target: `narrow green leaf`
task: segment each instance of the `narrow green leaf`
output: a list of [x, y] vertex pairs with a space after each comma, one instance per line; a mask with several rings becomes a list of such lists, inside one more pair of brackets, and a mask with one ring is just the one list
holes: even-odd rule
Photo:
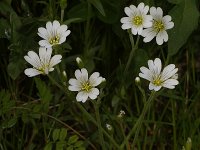
[[191, 33], [197, 28], [199, 16], [199, 12], [195, 2], [195, 0], [183, 0], [180, 4], [176, 5], [169, 13], [171, 15], [175, 25], [173, 29], [169, 31], [168, 51], [168, 55], [172, 56], [172, 55], [176, 54], [179, 50], [186, 42]]
[[106, 15], [103, 15], [100, 13], [97, 14], [99, 19], [104, 22], [107, 23], [111, 24], [118, 23], [120, 19], [121, 12], [120, 11], [120, 6], [122, 2], [119, 0], [101, 0], [101, 2], [102, 4]]
[[100, 0], [87, 0], [96, 8], [97, 8], [98, 11], [104, 16], [106, 16], [104, 9]]
[[4, 122], [2, 124], [2, 128], [10, 128], [14, 126], [17, 122], [17, 116], [14, 116], [14, 117], [8, 120], [4, 120]]
[[173, 4], [178, 4], [182, 1], [184, 0], [169, 0], [167, 1]]
[[76, 5], [70, 9], [67, 13], [68, 18], [70, 19], [74, 19], [79, 18], [79, 21], [83, 20], [82, 21], [89, 19], [87, 18], [90, 18], [94, 16], [94, 13], [93, 12], [89, 13], [88, 12], [88, 4], [85, 2], [83, 2], [81, 3], [77, 5]]

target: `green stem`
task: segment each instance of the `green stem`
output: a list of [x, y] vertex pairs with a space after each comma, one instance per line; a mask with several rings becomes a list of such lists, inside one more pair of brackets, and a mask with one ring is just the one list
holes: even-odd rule
[[143, 109], [141, 114], [139, 118], [131, 130], [126, 138], [123, 142], [120, 147], [120, 149], [123, 149], [125, 144], [130, 138], [135, 131], [136, 131], [135, 136], [133, 142], [133, 146], [134, 146], [140, 130], [142, 125], [143, 119], [144, 121], [144, 116], [145, 116], [147, 111], [151, 105], [151, 103], [152, 103], [156, 92], [154, 91], [153, 91], [150, 96], [148, 100], [146, 102]]
[[146, 102], [141, 115], [139, 119], [140, 120], [136, 122], [138, 122], [138, 126], [136, 131], [135, 134], [134, 141], [133, 139], [133, 144], [132, 144], [134, 148], [134, 144], [135, 145], [137, 138], [138, 140], [138, 137], [140, 130], [142, 126], [142, 123], [146, 114], [146, 113], [150, 107], [153, 101], [155, 93], [155, 91], [153, 91], [150, 96], [147, 102]]
[[178, 149], [177, 148], [176, 143], [177, 143], [176, 140], [176, 124], [175, 119], [176, 121], [175, 114], [175, 104], [173, 103], [176, 103], [172, 100], [171, 99], [172, 107], [172, 112], [173, 126], [173, 138], [174, 146], [174, 150]]
[[61, 9], [61, 24], [63, 22], [64, 16], [64, 9]]
[[103, 136], [101, 123], [99, 111], [99, 100], [101, 99], [98, 99], [97, 102], [95, 100], [93, 103], [95, 109], [95, 113], [97, 121], [99, 135], [100, 141], [102, 148], [102, 150], [103, 150], [107, 149], [105, 148], [105, 144]]
[[[98, 124], [94, 118], [90, 115], [80, 103], [76, 103], [76, 104], [79, 108], [89, 120], [91, 120], [97, 127], [98, 125]], [[60, 85], [59, 86], [59, 82], [58, 84], [57, 81], [53, 79], [49, 74], [48, 76], [49, 78], [53, 83], [54, 84], [62, 90], [68, 97], [69, 99], [70, 97], [68, 95], [67, 90], [66, 92], [65, 88]], [[101, 129], [102, 131], [106, 136], [112, 143], [116, 148], [119, 148], [119, 146], [111, 136], [102, 128]]]
[[142, 89], [140, 85], [138, 85], [138, 89], [139, 89], [143, 97], [142, 99], [144, 104], [146, 103], [146, 99], [145, 90], [144, 92], [143, 87]]
[[130, 64], [134, 55], [136, 49], [138, 49], [138, 44], [140, 36], [138, 35], [136, 42], [136, 44], [134, 44], [134, 41], [133, 36], [130, 30], [129, 32], [129, 36], [132, 48], [132, 49], [129, 56], [125, 69], [125, 73], [128, 71]]
[[49, 75], [47, 75], [52, 82], [54, 84], [58, 87], [64, 92], [66, 93], [67, 92], [63, 89], [65, 88], [63, 87], [53, 78]]
[[[120, 128], [122, 132], [122, 133], [125, 140], [126, 137], [123, 126], [121, 120], [118, 121], [120, 122], [118, 122], [120, 126]], [[127, 140], [125, 144], [126, 144], [126, 149], [129, 150], [129, 144]], [[120, 117], [120, 119], [121, 119], [121, 118]]]
[[[98, 124], [94, 118], [90, 115], [80, 103], [76, 103], [79, 108], [87, 118], [91, 121], [97, 126], [98, 126]], [[106, 136], [111, 142], [115, 147], [119, 149], [119, 146], [111, 136], [102, 128], [101, 128], [103, 133], [105, 134], [103, 135], [107, 135]]]

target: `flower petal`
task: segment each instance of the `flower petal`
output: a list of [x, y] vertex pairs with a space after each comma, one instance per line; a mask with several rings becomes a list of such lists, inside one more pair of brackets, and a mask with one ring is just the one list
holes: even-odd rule
[[144, 5], [145, 7], [144, 3], [140, 3], [137, 8], [139, 8], [137, 9], [141, 11], [139, 12], [143, 12], [144, 10]]
[[160, 59], [158, 58], [157, 57], [154, 61], [154, 66], [155, 64], [154, 69], [156, 75], [160, 74], [162, 68], [162, 64]]
[[129, 29], [133, 26], [132, 25], [131, 23], [124, 23], [126, 24], [122, 24], [121, 28], [124, 30]]
[[71, 91], [80, 91], [82, 89], [78, 86], [70, 85], [72, 86], [68, 86], [68, 89]]
[[49, 48], [53, 46], [46, 40], [40, 40], [39, 43], [40, 46], [43, 47]]
[[54, 30], [56, 30], [60, 27], [60, 23], [56, 20], [55, 21], [54, 19], [53, 24], [52, 26]]
[[89, 93], [88, 96], [89, 94], [90, 99], [96, 99], [99, 94], [99, 90], [96, 88], [92, 88]]
[[120, 22], [123, 23], [130, 23], [130, 17], [124, 17], [120, 19]]
[[84, 68], [80, 69], [82, 70], [77, 69], [75, 72], [75, 75], [78, 81], [79, 80], [82, 84], [82, 82], [85, 83], [88, 81], [88, 73], [86, 69]]
[[81, 83], [76, 79], [72, 78], [68, 81], [70, 85], [76, 86], [81, 88]]
[[38, 55], [33, 51], [29, 51], [28, 54], [28, 56], [24, 56], [24, 59], [33, 66], [33, 67], [38, 68], [41, 66], [41, 63]]
[[124, 9], [125, 13], [127, 16], [131, 16], [132, 14], [132, 12], [130, 8], [129, 7], [125, 7]]
[[163, 21], [166, 23], [170, 22], [172, 18], [170, 17], [172, 16], [167, 15], [163, 17]]
[[153, 90], [158, 91], [160, 90], [162, 86], [157, 86], [153, 84], [150, 82], [149, 86], [149, 90]]
[[161, 77], [161, 79], [164, 81], [170, 78], [176, 74], [178, 70], [179, 69], [174, 67], [176, 66], [173, 64], [171, 64], [167, 66], [163, 69]]
[[38, 29], [38, 35], [46, 40], [48, 40], [49, 36], [48, 33], [46, 29], [42, 27], [41, 27], [39, 28]]
[[168, 89], [172, 89], [176, 86], [174, 85], [178, 85], [180, 83], [175, 79], [170, 79], [166, 80], [163, 84], [163, 87], [170, 88]]
[[80, 101], [84, 103], [88, 98], [88, 93], [84, 91], [82, 91], [78, 93], [76, 97], [76, 99], [79, 103]]
[[99, 72], [95, 72], [90, 76], [89, 81], [90, 85], [92, 85], [94, 87], [100, 84], [101, 83], [103, 78], [101, 77], [100, 76]]
[[52, 49], [51, 48], [47, 49], [44, 47], [40, 47], [39, 50], [39, 56], [42, 64], [46, 66], [50, 65], [49, 64], [52, 52]]
[[150, 81], [152, 80], [152, 74], [150, 70], [149, 69], [145, 67], [141, 67], [140, 70], [142, 73], [139, 73], [139, 75], [140, 77]]
[[148, 29], [144, 29], [142, 33], [142, 36], [146, 38], [143, 39], [144, 42], [149, 42], [155, 37], [157, 33], [155, 32], [156, 31], [151, 28], [146, 28]]
[[163, 36], [162, 32], [159, 32], [156, 37], [156, 41], [158, 45], [162, 45], [163, 43]]
[[60, 55], [54, 55], [51, 59], [49, 65], [50, 68], [56, 65], [61, 62], [62, 56]]
[[40, 74], [42, 73], [37, 70], [33, 68], [28, 68], [24, 70], [24, 72], [28, 77], [32, 77]]
[[165, 27], [166, 31], [168, 29], [170, 29], [174, 27], [174, 23], [172, 22], [168, 22], [169, 23], [166, 23]]

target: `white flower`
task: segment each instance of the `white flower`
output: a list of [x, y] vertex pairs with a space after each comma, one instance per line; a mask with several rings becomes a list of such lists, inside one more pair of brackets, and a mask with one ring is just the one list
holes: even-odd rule
[[54, 55], [51, 59], [52, 50], [51, 48], [47, 49], [43, 47], [40, 47], [39, 50], [39, 56], [33, 51], [29, 51], [27, 55], [25, 56], [24, 57], [25, 60], [33, 66], [33, 68], [24, 69], [26, 70], [24, 72], [27, 76], [32, 77], [41, 74], [47, 74], [55, 69], [52, 67], [61, 62], [62, 55]]
[[137, 35], [141, 35], [143, 28], [147, 28], [152, 26], [152, 16], [147, 14], [149, 10], [149, 6], [143, 4], [145, 3], [140, 3], [137, 8], [133, 5], [130, 5], [130, 7], [125, 7], [124, 11], [128, 17], [125, 17], [121, 18], [122, 27], [123, 30], [130, 29], [131, 29], [132, 34]]
[[120, 111], [117, 117], [120, 118], [121, 118], [125, 115], [125, 111], [121, 110]]
[[46, 23], [46, 28], [42, 27], [38, 28], [38, 35], [44, 39], [45, 40], [40, 40], [39, 43], [40, 46], [48, 48], [53, 46], [54, 45], [60, 44], [64, 42], [65, 42], [66, 38], [70, 33], [72, 31], [68, 30], [66, 29], [68, 29], [67, 25], [60, 25], [60, 23], [56, 20], [54, 20], [53, 23], [49, 22]]
[[110, 131], [112, 130], [112, 126], [110, 124], [106, 124], [106, 128]]
[[70, 84], [68, 88], [71, 91], [78, 91], [78, 93], [76, 97], [76, 100], [80, 102], [81, 100], [84, 103], [88, 98], [89, 97], [91, 99], [96, 99], [99, 94], [99, 90], [96, 88], [95, 87], [99, 85], [102, 81], [103, 79], [98, 72], [94, 72], [88, 79], [88, 71], [84, 68], [83, 67], [80, 71], [79, 69], [75, 71], [75, 75], [76, 79], [75, 78], [71, 78], [69, 81], [69, 85]]
[[148, 67], [150, 68], [142, 67], [141, 66], [140, 71], [143, 73], [139, 73], [139, 75], [140, 77], [150, 81], [149, 88], [150, 90], [154, 90], [156, 91], [160, 90], [161, 87], [165, 87], [170, 89], [174, 89], [175, 87], [179, 82], [177, 80], [178, 76], [177, 75], [178, 68], [177, 67], [176, 69], [174, 64], [171, 64], [167, 66], [161, 72], [162, 67], [161, 60], [158, 58], [157, 58], [153, 61], [154, 60], [149, 60], [148, 63]]
[[155, 7], [151, 7], [150, 10], [150, 15], [152, 15], [153, 19], [153, 23], [152, 27], [143, 30], [143, 31], [141, 35], [146, 38], [143, 39], [144, 42], [150, 42], [156, 35], [156, 41], [158, 45], [162, 45], [163, 43], [168, 41], [168, 35], [166, 31], [166, 30], [170, 29], [174, 27], [174, 23], [170, 20], [172, 19], [171, 16], [167, 15], [163, 17], [163, 12], [161, 8], [160, 7], [156, 8]]

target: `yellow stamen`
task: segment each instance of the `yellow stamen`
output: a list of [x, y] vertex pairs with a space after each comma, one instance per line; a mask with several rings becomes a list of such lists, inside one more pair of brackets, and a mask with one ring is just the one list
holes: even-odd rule
[[82, 84], [82, 88], [81, 89], [87, 92], [89, 92], [92, 87], [87, 81], [86, 83], [84, 83]]
[[59, 43], [60, 38], [57, 34], [56, 36], [51, 38], [49, 41], [49, 42], [51, 45], [55, 45]]
[[49, 68], [49, 64], [44, 64], [39, 68], [35, 68], [43, 74], [47, 74], [46, 73], [47, 68]]
[[132, 20], [133, 24], [137, 26], [141, 25], [143, 21], [143, 19], [139, 16], [134, 16]]
[[159, 79], [155, 79], [153, 82], [154, 85], [159, 86], [161, 85], [162, 81], [158, 78]]
[[154, 21], [153, 26], [156, 31], [158, 31], [158, 32], [163, 30], [164, 29], [164, 25], [162, 21]]

